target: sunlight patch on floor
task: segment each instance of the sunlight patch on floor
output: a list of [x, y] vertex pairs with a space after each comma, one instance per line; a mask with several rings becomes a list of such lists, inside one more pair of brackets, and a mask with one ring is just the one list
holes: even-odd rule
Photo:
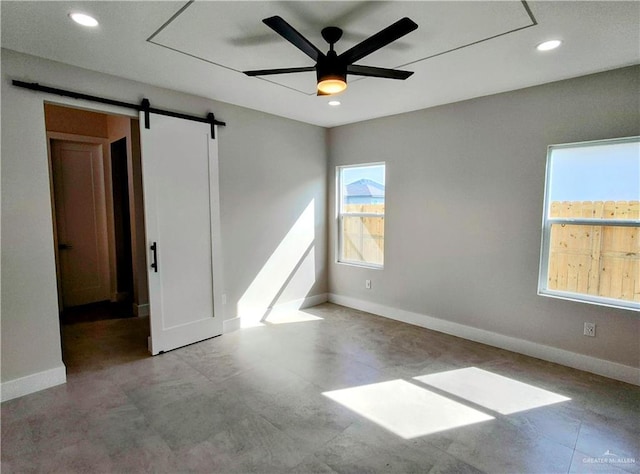
[[415, 377], [414, 379], [423, 383], [504, 415], [510, 414], [545, 406], [570, 400], [570, 398], [475, 367], [470, 367], [461, 369]]
[[454, 428], [494, 419], [493, 417], [403, 380], [398, 379], [390, 381], [328, 392], [324, 392], [323, 395], [337, 402], [404, 439], [410, 439]]

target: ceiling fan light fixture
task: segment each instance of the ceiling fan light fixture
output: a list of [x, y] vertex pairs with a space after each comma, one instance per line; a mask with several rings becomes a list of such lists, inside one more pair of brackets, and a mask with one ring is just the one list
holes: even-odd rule
[[343, 91], [347, 88], [346, 77], [337, 75], [328, 75], [321, 78], [320, 79], [317, 84], [317, 90], [325, 94], [335, 94]]

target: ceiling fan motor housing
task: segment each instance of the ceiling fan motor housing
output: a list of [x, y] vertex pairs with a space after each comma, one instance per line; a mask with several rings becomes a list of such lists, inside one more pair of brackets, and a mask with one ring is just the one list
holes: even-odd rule
[[346, 84], [347, 64], [338, 57], [334, 50], [330, 50], [325, 57], [319, 57], [316, 67], [317, 78], [318, 82], [329, 79], [338, 79], [344, 81]]

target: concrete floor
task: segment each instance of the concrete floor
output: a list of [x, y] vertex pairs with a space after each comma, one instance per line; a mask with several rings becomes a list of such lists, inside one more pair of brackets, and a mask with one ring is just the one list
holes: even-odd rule
[[2, 404], [2, 472], [110, 472], [331, 473], [335, 472], [470, 473], [640, 472], [640, 388], [524, 356], [330, 304], [323, 304], [292, 316], [307, 320], [245, 329], [151, 358], [145, 349], [149, 321], [141, 317], [63, 325], [64, 360], [68, 370], [68, 383]]

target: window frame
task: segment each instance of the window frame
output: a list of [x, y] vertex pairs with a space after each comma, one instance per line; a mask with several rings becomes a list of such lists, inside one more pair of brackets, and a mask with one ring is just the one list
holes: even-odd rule
[[[387, 165], [384, 161], [366, 163], [336, 166], [336, 172], [335, 176], [336, 182], [336, 248], [335, 262], [338, 264], [380, 270], [384, 268], [384, 260], [386, 241], [386, 230], [385, 226], [386, 220], [386, 177]], [[343, 201], [342, 190], [342, 170], [352, 168], [357, 168], [370, 167], [373, 166], [384, 166], [385, 185], [385, 212], [381, 214], [377, 213], [365, 213], [343, 212], [342, 207]], [[383, 227], [385, 236], [382, 249], [383, 259], [383, 263], [379, 264], [359, 261], [343, 260], [341, 258], [343, 254], [343, 238], [342, 240], [343, 219], [345, 215], [352, 217], [382, 217], [383, 221]]]
[[547, 152], [541, 238], [541, 247], [538, 277], [538, 295], [548, 297], [614, 308], [640, 311], [640, 302], [631, 301], [619, 299], [552, 289], [548, 288], [548, 277], [551, 235], [551, 225], [558, 224], [612, 227], [640, 227], [640, 219], [613, 219], [549, 217], [550, 209], [552, 154], [554, 150], [570, 148], [578, 148], [625, 143], [640, 142], [640, 136], [627, 137], [561, 144], [548, 145]]

